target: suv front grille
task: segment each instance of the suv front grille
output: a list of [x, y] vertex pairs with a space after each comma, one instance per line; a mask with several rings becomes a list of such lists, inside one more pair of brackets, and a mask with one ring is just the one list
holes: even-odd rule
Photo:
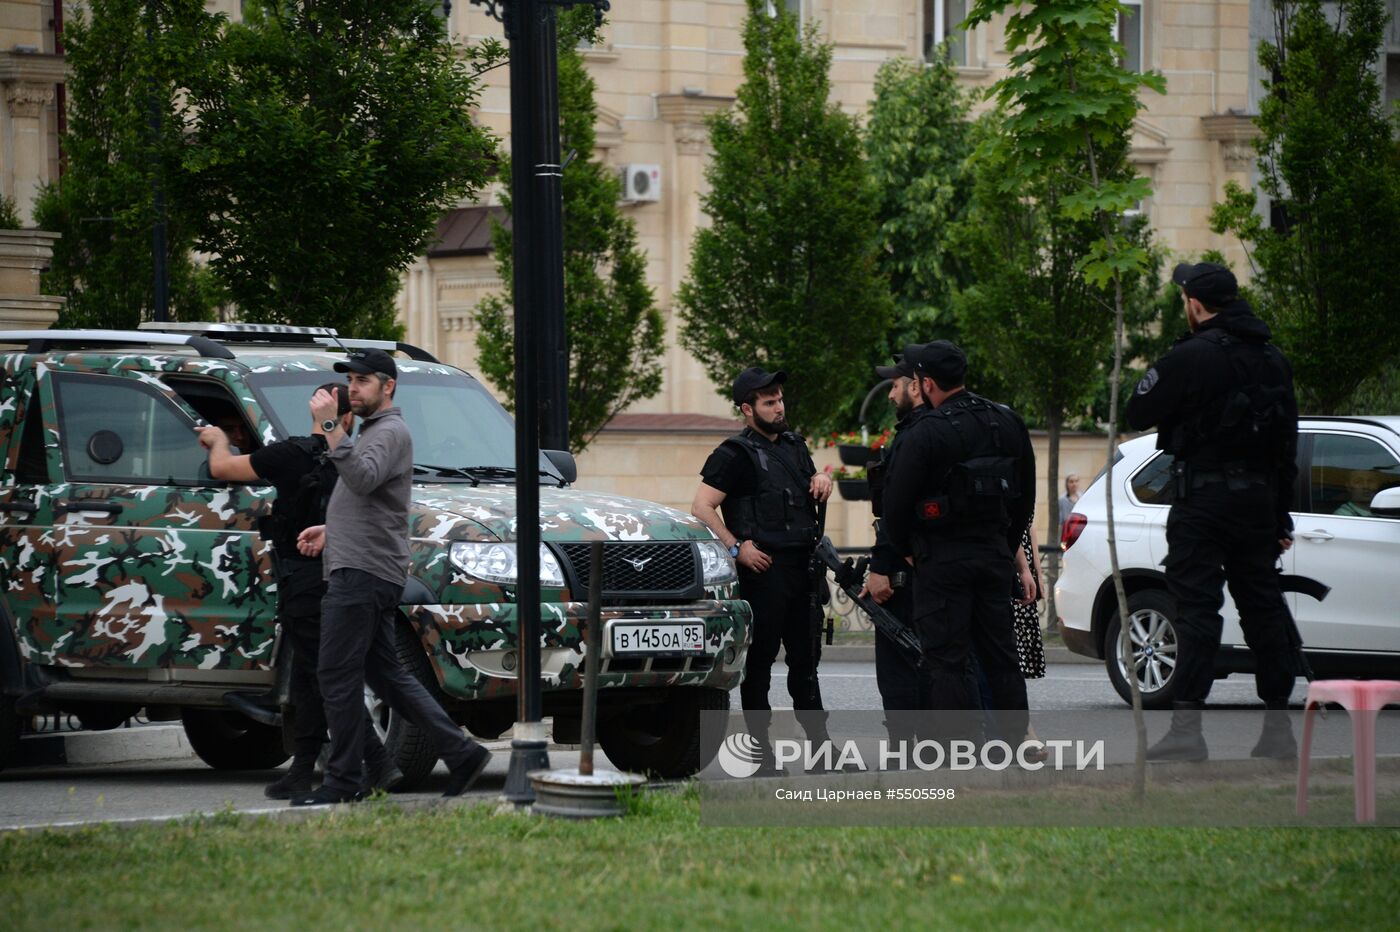
[[[645, 543], [606, 542], [603, 547], [603, 570], [602, 593], [605, 600], [664, 599], [692, 600], [703, 595], [695, 546], [689, 542]], [[590, 542], [569, 542], [556, 545], [564, 557], [566, 570], [573, 582], [574, 598], [586, 600], [590, 581]]]

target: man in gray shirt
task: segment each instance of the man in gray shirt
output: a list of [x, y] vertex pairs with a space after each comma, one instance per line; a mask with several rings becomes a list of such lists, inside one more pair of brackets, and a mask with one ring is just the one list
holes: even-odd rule
[[467, 737], [436, 700], [400, 665], [395, 646], [395, 618], [409, 571], [409, 507], [412, 482], [412, 439], [398, 407], [392, 405], [398, 370], [391, 356], [379, 349], [352, 352], [333, 368], [347, 374], [351, 410], [362, 419], [358, 437], [352, 444], [336, 418], [336, 399], [330, 392], [318, 391], [310, 402], [312, 414], [323, 430], [339, 478], [327, 508], [325, 526], [305, 529], [298, 538], [298, 549], [309, 557], [321, 552], [329, 587], [322, 603], [322, 626], [318, 675], [331, 737], [331, 750], [321, 787], [315, 793], [293, 800], [292, 805], [326, 805], [357, 800], [362, 795], [363, 691], [366, 683], [391, 707], [424, 730], [451, 771], [445, 796], [458, 796], [473, 784], [489, 762], [490, 752]]

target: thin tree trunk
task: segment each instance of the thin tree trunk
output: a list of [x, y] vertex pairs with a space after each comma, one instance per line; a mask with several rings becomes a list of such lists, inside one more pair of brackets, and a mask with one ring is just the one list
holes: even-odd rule
[[[1121, 272], [1114, 271], [1114, 360], [1110, 383], [1110, 401], [1107, 462], [1105, 478], [1107, 537], [1111, 570], [1120, 622], [1120, 634], [1116, 657], [1110, 658], [1115, 663], [1119, 657], [1127, 657], [1127, 678], [1130, 686], [1136, 741], [1133, 794], [1137, 801], [1145, 799], [1146, 767], [1146, 731], [1137, 672], [1136, 658], [1132, 652], [1130, 635], [1131, 623], [1116, 544], [1114, 512], [1114, 465], [1118, 435], [1117, 430], [1124, 336], [1124, 304]], [[1093, 138], [1086, 133], [1085, 142], [1092, 182], [1096, 189], [1100, 183]], [[1100, 213], [1100, 221], [1110, 255], [1115, 249], [1114, 219]], [[1113, 645], [1105, 645], [1107, 651], [1115, 649]]]
[[1047, 485], [1048, 491], [1048, 526], [1046, 532], [1046, 546], [1054, 548], [1048, 555], [1044, 584], [1047, 608], [1046, 633], [1057, 631], [1058, 618], [1054, 590], [1058, 578], [1060, 565], [1059, 554], [1060, 529], [1065, 516], [1059, 513], [1059, 463], [1063, 418], [1062, 411], [1053, 411], [1047, 417], [1048, 441]]

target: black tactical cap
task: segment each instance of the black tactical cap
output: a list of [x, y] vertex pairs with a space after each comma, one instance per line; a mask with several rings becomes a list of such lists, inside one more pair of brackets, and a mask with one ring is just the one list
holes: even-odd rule
[[1195, 264], [1183, 263], [1176, 266], [1172, 275], [1172, 282], [1181, 287], [1189, 297], [1198, 300], [1208, 307], [1217, 310], [1227, 306], [1239, 298], [1237, 280], [1229, 269], [1216, 263], [1202, 262]]
[[380, 373], [392, 378], [397, 379], [397, 367], [392, 357], [386, 351], [376, 348], [350, 351], [344, 361], [335, 362], [334, 371], [345, 373], [352, 372], [363, 374]]
[[894, 366], [879, 366], [874, 369], [880, 379], [892, 379], [900, 377], [911, 378], [915, 376], [914, 366], [909, 355], [920, 348], [918, 344], [907, 344], [902, 353], [894, 355]]
[[750, 395], [756, 391], [784, 382], [786, 378], [785, 372], [781, 371], [770, 373], [760, 367], [754, 366], [743, 370], [734, 380], [732, 388], [732, 398], [736, 405], [746, 403]]
[[913, 352], [906, 353], [905, 358], [911, 360], [917, 373], [921, 376], [931, 377], [941, 385], [950, 387], [962, 384], [967, 368], [966, 358], [962, 350], [951, 342], [944, 340], [937, 340], [917, 347], [911, 347]]

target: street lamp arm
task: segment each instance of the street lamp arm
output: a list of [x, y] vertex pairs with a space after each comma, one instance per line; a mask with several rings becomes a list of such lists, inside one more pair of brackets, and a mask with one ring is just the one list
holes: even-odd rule
[[[485, 7], [486, 14], [504, 25], [507, 35], [512, 35], [510, 0], [469, 0], [474, 5]], [[592, 6], [595, 14], [595, 25], [601, 26], [605, 15], [610, 9], [610, 0], [539, 0], [543, 4], [566, 8], [582, 5]]]

